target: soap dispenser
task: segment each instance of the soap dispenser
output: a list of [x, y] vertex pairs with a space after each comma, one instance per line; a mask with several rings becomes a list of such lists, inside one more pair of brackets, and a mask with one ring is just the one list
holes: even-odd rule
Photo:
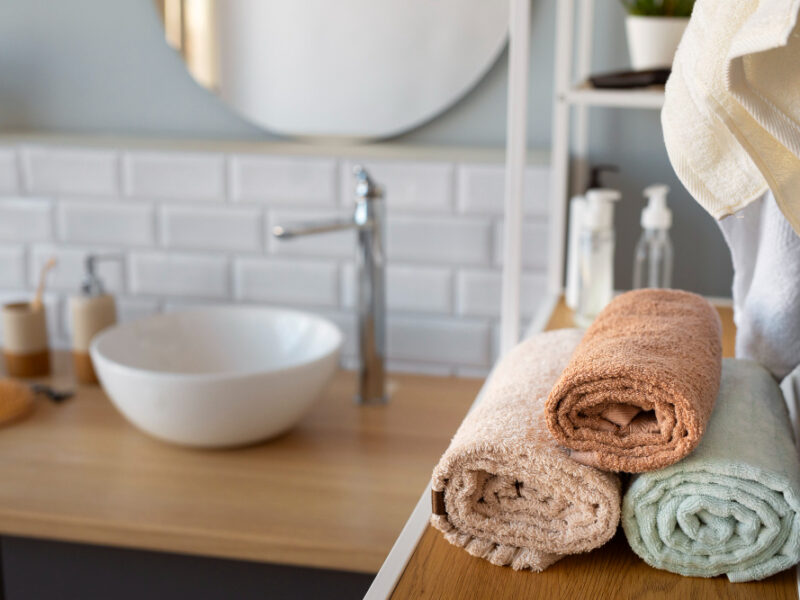
[[580, 297], [580, 244], [583, 216], [586, 205], [585, 195], [589, 190], [603, 188], [602, 181], [603, 174], [607, 172], [619, 172], [618, 166], [601, 164], [591, 167], [589, 184], [582, 195], [577, 195], [571, 198], [569, 208], [568, 243], [567, 252], [567, 277], [565, 293], [565, 304], [574, 311], [578, 309]]
[[82, 383], [98, 383], [97, 377], [90, 358], [89, 348], [92, 339], [98, 332], [116, 323], [116, 308], [113, 296], [105, 292], [103, 284], [96, 271], [98, 261], [122, 259], [117, 255], [101, 255], [89, 254], [85, 260], [85, 276], [78, 294], [69, 298], [69, 309], [72, 327], [72, 350], [75, 374], [78, 381]]
[[615, 236], [613, 226], [613, 203], [621, 198], [620, 191], [600, 188], [587, 190], [579, 244], [579, 298], [575, 319], [576, 324], [582, 327], [588, 326], [613, 297], [613, 285], [614, 277], [613, 267]]
[[669, 288], [671, 284], [673, 257], [673, 248], [668, 233], [672, 223], [672, 214], [667, 205], [668, 186], [661, 184], [655, 184], [646, 188], [643, 193], [648, 200], [647, 206], [643, 209], [641, 217], [641, 224], [644, 230], [636, 246], [634, 263], [633, 284], [634, 289], [643, 288]]

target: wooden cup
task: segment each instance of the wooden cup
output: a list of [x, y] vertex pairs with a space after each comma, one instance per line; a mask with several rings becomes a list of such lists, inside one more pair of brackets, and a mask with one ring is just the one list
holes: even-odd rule
[[7, 375], [14, 377], [35, 377], [48, 375], [50, 371], [50, 360], [45, 312], [43, 306], [36, 309], [29, 302], [7, 304], [2, 307], [3, 341], [3, 353]]

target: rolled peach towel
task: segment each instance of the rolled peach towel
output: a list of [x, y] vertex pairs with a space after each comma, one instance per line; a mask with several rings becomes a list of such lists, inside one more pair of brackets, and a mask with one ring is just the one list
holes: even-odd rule
[[572, 457], [580, 462], [606, 470], [636, 473], [658, 469], [675, 463], [691, 453], [703, 436], [719, 389], [721, 368], [721, 325], [717, 312], [707, 300], [695, 294], [677, 290], [648, 289], [628, 292], [617, 297], [604, 309], [589, 328], [547, 400], [546, 411], [548, 427], [557, 440], [572, 451]]
[[615, 533], [620, 518], [621, 494], [619, 476], [579, 464], [552, 438], [545, 424], [544, 405], [548, 394], [581, 338], [581, 331], [572, 329], [549, 332], [528, 339], [510, 351], [497, 366], [483, 392], [479, 404], [467, 415], [435, 469], [432, 476], [433, 506], [432, 525], [441, 531], [449, 542], [496, 565], [508, 565], [515, 569], [543, 570], [565, 555], [589, 551], [606, 543]]

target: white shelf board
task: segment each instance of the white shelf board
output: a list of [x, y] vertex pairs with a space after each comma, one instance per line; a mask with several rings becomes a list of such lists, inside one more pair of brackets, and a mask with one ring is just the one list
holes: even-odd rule
[[573, 105], [602, 106], [625, 108], [660, 109], [664, 102], [664, 90], [662, 86], [634, 89], [597, 89], [586, 83], [571, 88], [562, 99]]

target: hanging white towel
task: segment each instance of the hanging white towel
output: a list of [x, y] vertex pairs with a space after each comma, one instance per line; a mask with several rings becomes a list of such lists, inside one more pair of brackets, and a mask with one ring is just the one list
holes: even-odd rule
[[735, 321], [737, 326], [736, 357], [754, 359], [764, 365], [779, 381], [800, 363], [800, 239], [778, 208], [771, 192], [764, 195], [736, 214], [722, 219], [720, 225], [731, 252], [734, 268], [733, 295]]
[[668, 154], [677, 175], [699, 203], [717, 219], [733, 214], [762, 196], [768, 187], [773, 191], [778, 206], [796, 232], [800, 232], [800, 36], [796, 28], [800, 0], [698, 0], [674, 61], [672, 73], [666, 87], [666, 98], [661, 117]]

